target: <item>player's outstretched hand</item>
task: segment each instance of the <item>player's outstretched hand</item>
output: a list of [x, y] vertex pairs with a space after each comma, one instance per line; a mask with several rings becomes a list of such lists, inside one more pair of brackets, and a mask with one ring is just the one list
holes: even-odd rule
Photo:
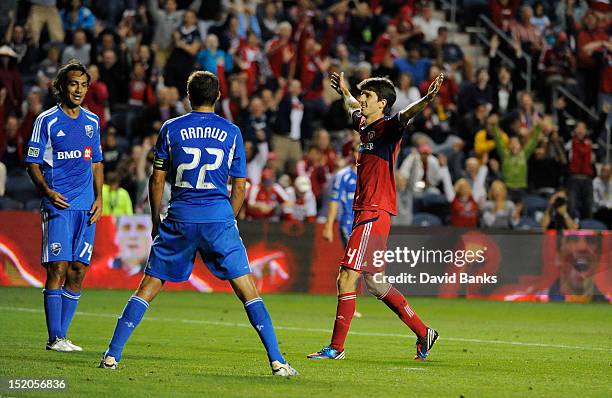
[[47, 193], [48, 200], [49, 199], [54, 206], [59, 209], [66, 209], [70, 206], [68, 202], [66, 197], [62, 195], [58, 192], [51, 190]]
[[103, 206], [101, 197], [97, 197], [94, 202], [89, 212], [90, 216], [89, 223], [92, 224], [96, 223], [100, 218], [102, 214]]
[[333, 72], [330, 77], [331, 82], [331, 86], [337, 93], [341, 95], [345, 95], [348, 91], [346, 84], [344, 80], [344, 71], [339, 74], [335, 72]]
[[428, 90], [427, 97], [429, 101], [433, 100], [438, 93], [441, 87], [444, 80], [444, 74], [440, 73], [436, 78], [430, 85]]

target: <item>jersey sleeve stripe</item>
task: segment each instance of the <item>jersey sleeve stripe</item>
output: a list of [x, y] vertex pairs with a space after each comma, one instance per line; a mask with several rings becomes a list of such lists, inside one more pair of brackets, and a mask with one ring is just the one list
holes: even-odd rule
[[232, 163], [236, 146], [236, 142], [237, 136], [235, 136], [234, 139], [233, 144], [229, 152], [228, 159], [228, 168], [231, 168]]
[[96, 127], [99, 131], [99, 125], [97, 119], [94, 118], [86, 114], [85, 117], [92, 121], [96, 124]]
[[47, 125], [47, 133], [49, 138], [51, 135], [51, 129], [52, 125], [56, 123], [58, 121], [58, 117], [54, 117]]
[[40, 114], [37, 118], [35, 123], [31, 140], [33, 141], [31, 142], [40, 142], [40, 131], [43, 120], [49, 115], [57, 111], [57, 106], [55, 106]]

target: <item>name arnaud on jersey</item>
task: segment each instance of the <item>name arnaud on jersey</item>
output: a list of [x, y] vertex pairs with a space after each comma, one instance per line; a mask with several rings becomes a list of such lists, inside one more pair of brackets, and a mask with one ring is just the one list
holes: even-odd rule
[[199, 139], [210, 138], [215, 139], [221, 142], [225, 141], [228, 135], [227, 131], [214, 127], [189, 127], [180, 129], [181, 138], [183, 141], [188, 139], [199, 138]]

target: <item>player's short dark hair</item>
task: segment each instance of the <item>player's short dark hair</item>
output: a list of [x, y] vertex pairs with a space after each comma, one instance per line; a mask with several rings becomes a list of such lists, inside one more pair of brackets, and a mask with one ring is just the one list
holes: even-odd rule
[[87, 79], [88, 86], [92, 78], [91, 77], [87, 69], [79, 60], [75, 59], [71, 59], [59, 69], [57, 75], [52, 84], [53, 92], [58, 101], [63, 102], [65, 99], [66, 90], [68, 82], [68, 74], [74, 71], [81, 72], [86, 75]]
[[192, 108], [199, 106], [210, 106], [214, 105], [218, 98], [219, 94], [219, 81], [216, 75], [208, 71], [194, 71], [189, 76], [187, 84], [187, 91]]
[[395, 88], [392, 82], [389, 78], [385, 77], [372, 77], [364, 80], [357, 85], [357, 88], [361, 91], [365, 90], [374, 92], [377, 96], [379, 101], [385, 99], [387, 102], [383, 111], [387, 115], [388, 114], [396, 100], [396, 93]]

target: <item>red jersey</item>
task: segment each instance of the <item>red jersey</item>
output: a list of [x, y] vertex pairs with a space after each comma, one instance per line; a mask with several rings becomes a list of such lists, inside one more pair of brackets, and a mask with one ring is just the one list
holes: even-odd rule
[[478, 205], [475, 200], [471, 197], [467, 201], [463, 201], [456, 195], [450, 206], [451, 208], [451, 225], [459, 227], [477, 227], [478, 215]]
[[361, 141], [359, 149], [359, 157], [357, 163], [357, 182], [353, 206], [353, 210], [384, 210], [392, 215], [396, 215], [396, 192], [394, 172], [394, 166], [400, 146], [403, 128], [399, 121], [398, 115], [391, 117], [383, 117], [368, 125], [359, 109], [352, 114], [353, 128], [359, 132]]

